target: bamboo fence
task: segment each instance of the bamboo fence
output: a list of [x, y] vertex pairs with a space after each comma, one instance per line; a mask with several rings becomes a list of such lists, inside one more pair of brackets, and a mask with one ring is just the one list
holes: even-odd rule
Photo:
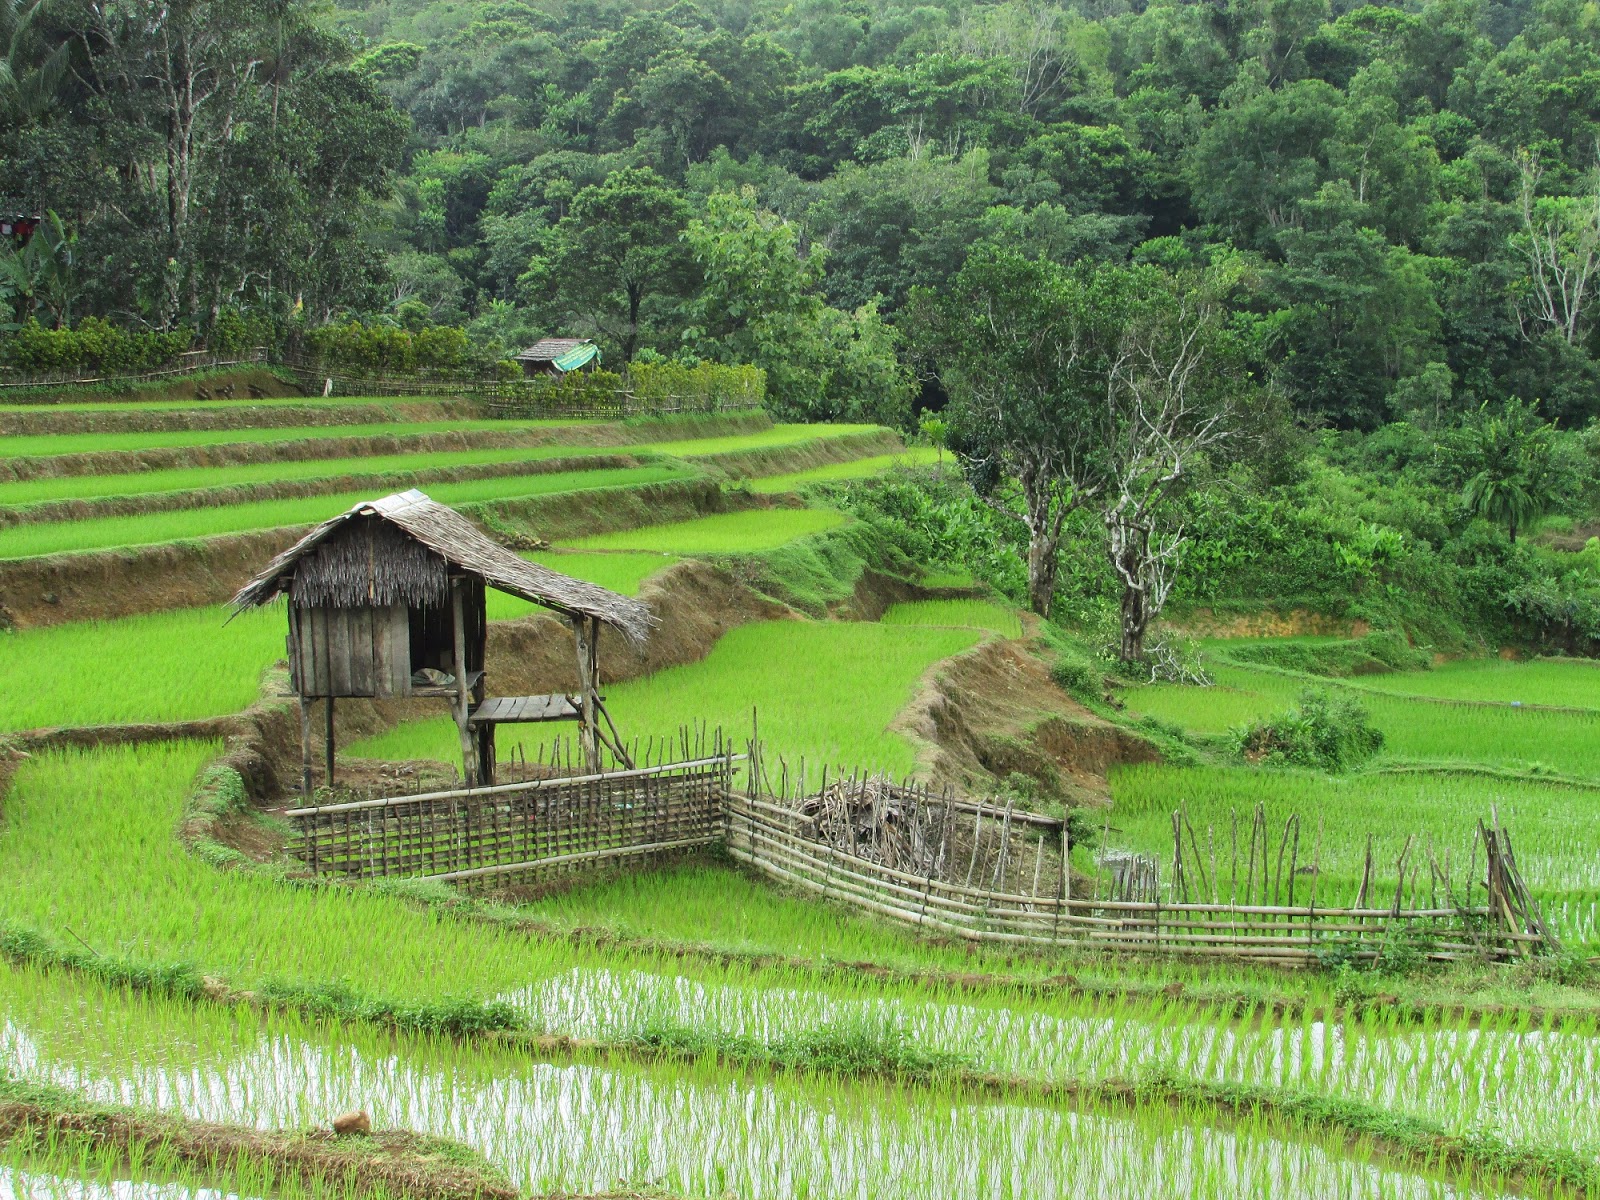
[[715, 844], [721, 840], [723, 802], [736, 756], [724, 755], [626, 771], [539, 779], [490, 787], [445, 791], [286, 810], [294, 831], [293, 850], [314, 873], [370, 878], [396, 876], [467, 884], [533, 882], [621, 860], [643, 858]]
[[[1073, 881], [1071, 829], [1065, 820], [1017, 809], [1015, 798], [990, 803], [858, 773], [793, 796], [769, 786], [758, 753], [733, 755], [722, 737], [684, 729], [677, 741], [685, 760], [616, 771], [289, 810], [297, 853], [314, 873], [362, 877], [403, 876], [478, 886], [528, 882], [696, 848], [719, 846], [733, 859], [785, 885], [947, 938], [1008, 945], [1220, 956], [1293, 966], [1338, 959], [1371, 962], [1402, 953], [1438, 960], [1505, 960], [1559, 948], [1518, 870], [1510, 836], [1495, 817], [1477, 827], [1465, 885], [1458, 887], [1430, 851], [1410, 839], [1391, 869], [1376, 866], [1370, 842], [1354, 902], [1319, 905], [1320, 833], [1302, 861], [1298, 818], [1291, 817], [1280, 833], [1267, 829], [1264, 810], [1257, 808], [1243, 837], [1235, 826], [1231, 862], [1205, 855], [1183, 810], [1173, 812], [1173, 855], [1165, 870], [1154, 855], [1101, 850], [1099, 879]], [[735, 787], [735, 764], [743, 764], [744, 784]]]

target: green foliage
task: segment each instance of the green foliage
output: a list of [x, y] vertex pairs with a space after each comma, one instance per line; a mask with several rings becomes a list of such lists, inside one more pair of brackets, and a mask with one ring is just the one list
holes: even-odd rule
[[45, 328], [30, 316], [13, 332], [0, 338], [0, 361], [21, 371], [56, 372], [80, 370], [130, 373], [167, 366], [194, 344], [194, 331], [184, 326], [168, 332], [127, 330], [98, 317], [85, 317], [74, 327]]
[[1238, 751], [1251, 760], [1337, 771], [1349, 769], [1376, 754], [1384, 745], [1384, 734], [1370, 723], [1369, 713], [1357, 698], [1347, 693], [1331, 693], [1310, 689], [1303, 691], [1297, 704], [1277, 717], [1248, 726], [1234, 736]]
[[469, 343], [463, 329], [441, 326], [411, 329], [352, 321], [343, 324], [322, 326], [306, 331], [305, 342], [315, 368], [336, 372], [345, 372], [362, 377], [414, 374], [420, 372], [460, 372], [472, 364]]
[[1272, 666], [1292, 671], [1339, 677], [1387, 671], [1410, 671], [1426, 669], [1432, 665], [1432, 653], [1423, 648], [1412, 646], [1400, 632], [1380, 630], [1360, 638], [1325, 641], [1270, 640], [1227, 647], [1219, 652], [1228, 660]]

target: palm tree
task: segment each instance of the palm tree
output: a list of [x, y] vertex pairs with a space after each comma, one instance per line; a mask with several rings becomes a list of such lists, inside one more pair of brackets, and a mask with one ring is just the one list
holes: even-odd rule
[[68, 63], [67, 45], [61, 44], [43, 55], [33, 26], [44, 11], [45, 0], [0, 0], [0, 117], [18, 123], [30, 122], [43, 114], [54, 102]]
[[1499, 412], [1490, 412], [1486, 403], [1463, 429], [1464, 457], [1472, 470], [1463, 490], [1463, 499], [1472, 513], [1506, 527], [1510, 542], [1515, 543], [1519, 531], [1560, 503], [1563, 491], [1554, 427], [1537, 416], [1536, 405], [1511, 397]]

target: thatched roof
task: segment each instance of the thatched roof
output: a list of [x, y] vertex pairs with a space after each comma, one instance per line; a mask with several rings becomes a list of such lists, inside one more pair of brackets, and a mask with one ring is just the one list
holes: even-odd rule
[[235, 611], [263, 604], [286, 592], [295, 606], [440, 605], [448, 599], [448, 576], [452, 570], [480, 576], [488, 586], [568, 615], [593, 616], [619, 630], [637, 645], [646, 639], [655, 619], [643, 603], [524, 560], [488, 538], [466, 517], [415, 489], [360, 504], [320, 525], [274, 559], [233, 597]]

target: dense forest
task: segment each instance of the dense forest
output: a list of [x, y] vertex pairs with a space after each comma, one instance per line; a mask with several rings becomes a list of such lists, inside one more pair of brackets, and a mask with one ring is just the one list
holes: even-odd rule
[[901, 409], [910, 339], [900, 320], [913, 288], [945, 289], [973, 246], [988, 242], [1049, 259], [1228, 265], [1238, 281], [1231, 298], [1296, 411], [1340, 427], [1369, 428], [1413, 411], [1463, 410], [1509, 394], [1539, 400], [1546, 416], [1577, 424], [1599, 412], [1592, 298], [1599, 246], [1600, 16], [1577, 0], [1347, 6], [1337, 0], [944, 4], [685, 2], [655, 9], [603, 0], [395, 0], [326, 12], [297, 0], [47, 0], [36, 8], [6, 0], [0, 175], [17, 211], [59, 214], [53, 238], [72, 278], [37, 280], [19, 305], [47, 325], [94, 315], [134, 327], [211, 329], [225, 315], [317, 322], [348, 316], [465, 325], [479, 342], [515, 345], [544, 332], [599, 335], [612, 362], [643, 353], [762, 361], [803, 408], [831, 414]]
[[[1166, 599], [1293, 598], [1529, 637], [1572, 649], [1600, 644], [1600, 547], [1584, 555], [1600, 472], [1596, 297], [1600, 267], [1600, 10], [1577, 0], [1450, 0], [1359, 6], [1340, 0], [1189, 0], [895, 4], [892, 0], [688, 0], [657, 7], [603, 0], [387, 0], [330, 9], [296, 0], [0, 0], [0, 172], [8, 213], [43, 218], [28, 242], [0, 249], [0, 292], [12, 306], [0, 353], [12, 366], [167, 354], [185, 346], [294, 345], [333, 323], [452, 335], [482, 364], [548, 333], [597, 337], [609, 368], [636, 361], [759, 365], [775, 416], [877, 420], [916, 429], [961, 453], [976, 493], [879, 495], [873, 511], [913, 547], [937, 531], [1040, 611], [1121, 594], [1127, 656]], [[1147, 420], [1150, 372], [1126, 389], [1136, 408], [1095, 407], [1084, 362], [1112, 379], [1129, 344], [1167, 363], [1204, 347], [1206, 401], [1162, 427]], [[1520, 541], [1550, 514], [1569, 554]], [[1062, 555], [1076, 538], [1096, 554]]]

